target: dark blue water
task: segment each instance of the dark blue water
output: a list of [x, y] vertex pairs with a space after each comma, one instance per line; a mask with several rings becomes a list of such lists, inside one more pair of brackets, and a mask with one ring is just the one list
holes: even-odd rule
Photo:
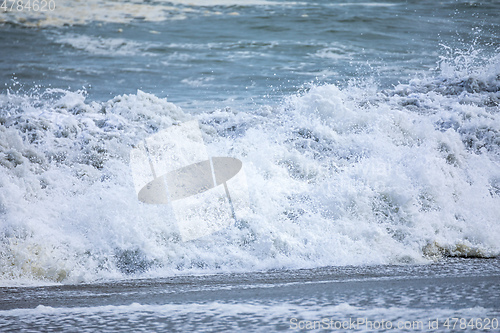
[[[344, 85], [350, 80], [373, 78], [384, 87], [408, 81], [418, 75], [428, 74], [438, 63], [439, 57], [446, 54], [446, 47], [484, 49], [484, 56], [494, 54], [499, 44], [498, 1], [473, 2], [467, 1], [378, 1], [314, 1], [295, 3], [280, 1], [261, 5], [232, 4], [224, 6], [175, 5], [160, 22], [148, 22], [148, 15], [142, 16], [123, 7], [111, 9], [96, 5], [93, 14], [108, 10], [111, 17], [93, 20], [88, 17], [83, 25], [61, 8], [47, 14], [56, 17], [58, 21], [29, 21], [28, 25], [11, 13], [2, 15], [2, 28], [0, 65], [2, 90], [15, 89], [17, 83], [27, 90], [36, 86], [78, 90], [84, 87], [92, 100], [107, 100], [119, 94], [135, 93], [139, 89], [182, 105], [201, 104], [206, 108], [221, 107], [238, 104], [269, 103], [295, 92], [308, 83], [333, 83]], [[152, 2], [148, 11], [161, 10], [163, 3]]]

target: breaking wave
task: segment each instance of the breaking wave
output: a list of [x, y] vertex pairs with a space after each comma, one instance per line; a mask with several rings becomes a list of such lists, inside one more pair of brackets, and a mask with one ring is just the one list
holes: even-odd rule
[[[106, 102], [86, 101], [85, 92], [50, 89], [27, 93], [11, 92], [0, 95], [0, 275], [3, 284], [37, 281], [75, 283], [130, 276], [160, 276], [189, 272], [218, 272], [342, 265], [422, 263], [445, 256], [492, 257], [500, 255], [500, 111], [500, 57], [496, 56], [479, 63], [470, 61], [473, 55], [454, 55], [442, 60], [438, 73], [383, 91], [373, 82], [353, 83], [343, 88], [332, 85], [316, 85], [302, 93], [288, 97], [278, 106], [264, 106], [252, 111], [227, 109], [190, 115], [165, 99], [139, 91], [135, 94], [117, 96]], [[216, 233], [190, 242], [182, 242], [168, 207], [143, 204], [137, 200], [129, 165], [129, 152], [135, 144], [157, 131], [195, 118], [199, 120], [207, 148], [213, 156], [234, 156], [245, 165], [252, 209], [232, 226]]]

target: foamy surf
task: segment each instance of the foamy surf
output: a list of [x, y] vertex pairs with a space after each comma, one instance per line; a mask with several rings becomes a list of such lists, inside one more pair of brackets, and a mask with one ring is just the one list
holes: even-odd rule
[[[268, 5], [284, 5], [283, 3], [264, 0], [236, 1], [232, 0], [198, 1], [169, 1], [165, 4], [160, 2], [150, 4], [135, 0], [127, 1], [109, 1], [104, 3], [97, 0], [79, 1], [81, 0], [61, 1], [50, 0], [41, 2], [32, 8], [28, 2], [24, 3], [19, 9], [11, 3], [6, 3], [0, 18], [0, 23], [11, 23], [29, 27], [45, 28], [50, 27], [58, 27], [70, 25], [84, 25], [96, 23], [101, 24], [108, 24], [112, 23], [127, 24], [137, 20], [149, 22], [160, 22], [170, 20], [182, 20], [187, 18], [191, 15], [219, 15], [223, 14], [214, 7], [219, 6], [230, 7]], [[227, 15], [239, 15], [234, 10]]]
[[[0, 260], [2, 284], [27, 281], [75, 283], [135, 276], [165, 276], [183, 273], [203, 273], [249, 271], [283, 268], [307, 268], [342, 265], [425, 263], [443, 256], [494, 257], [499, 255], [500, 178], [499, 57], [493, 57], [483, 64], [463, 63], [458, 56], [442, 60], [438, 74], [382, 91], [374, 82], [355, 83], [343, 88], [333, 85], [312, 86], [306, 92], [288, 97], [278, 106], [263, 106], [251, 111], [227, 109], [191, 115], [164, 99], [142, 92], [117, 96], [106, 102], [86, 101], [85, 92], [51, 89], [27, 93], [11, 92], [0, 96], [0, 220]], [[137, 199], [129, 164], [129, 152], [138, 142], [161, 130], [194, 119], [198, 119], [209, 155], [237, 157], [245, 165], [252, 208], [233, 225], [223, 230], [190, 242], [183, 243], [169, 207], [145, 205]]]

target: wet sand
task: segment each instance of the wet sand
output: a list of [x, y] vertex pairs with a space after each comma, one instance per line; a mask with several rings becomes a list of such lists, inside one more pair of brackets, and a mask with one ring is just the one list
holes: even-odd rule
[[[0, 330], [36, 329], [47, 330], [67, 329], [76, 325], [83, 331], [99, 328], [110, 331], [123, 329], [138, 330], [158, 329], [179, 330], [229, 330], [238, 328], [244, 331], [287, 330], [300, 329], [318, 331], [334, 330], [343, 323], [345, 330], [360, 331], [386, 331], [403, 328], [410, 323], [417, 326], [406, 326], [407, 331], [425, 331], [436, 325], [445, 330], [446, 319], [452, 317], [479, 320], [498, 320], [500, 316], [500, 259], [448, 259], [437, 263], [426, 265], [399, 265], [355, 267], [334, 267], [306, 270], [279, 270], [267, 272], [172, 277], [158, 279], [139, 279], [91, 284], [4, 288], [0, 289]], [[472, 325], [461, 329], [455, 324], [457, 331], [473, 331]], [[494, 332], [495, 321], [489, 323]]]

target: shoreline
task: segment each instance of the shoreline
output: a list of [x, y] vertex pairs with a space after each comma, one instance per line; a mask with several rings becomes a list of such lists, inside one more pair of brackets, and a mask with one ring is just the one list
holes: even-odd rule
[[[348, 300], [348, 291], [370, 288], [381, 289], [390, 287], [403, 290], [406, 285], [415, 288], [429, 284], [441, 286], [448, 284], [463, 285], [475, 285], [500, 280], [500, 258], [479, 259], [475, 258], [449, 258], [443, 261], [427, 264], [356, 266], [339, 266], [310, 269], [284, 270], [273, 270], [261, 272], [237, 273], [224, 273], [204, 275], [182, 275], [160, 278], [142, 278], [82, 284], [58, 285], [34, 287], [0, 287], [0, 310], [6, 310], [24, 308], [34, 308], [40, 305], [54, 307], [102, 306], [107, 305], [125, 305], [133, 303], [148, 304], [199, 302], [205, 302], [223, 300], [251, 299], [254, 291], [262, 291], [270, 301], [275, 298], [294, 300], [285, 296], [300, 286], [302, 295], [322, 294], [318, 290], [324, 290], [328, 294], [345, 292]], [[500, 307], [500, 301], [496, 301], [495, 306]]]

